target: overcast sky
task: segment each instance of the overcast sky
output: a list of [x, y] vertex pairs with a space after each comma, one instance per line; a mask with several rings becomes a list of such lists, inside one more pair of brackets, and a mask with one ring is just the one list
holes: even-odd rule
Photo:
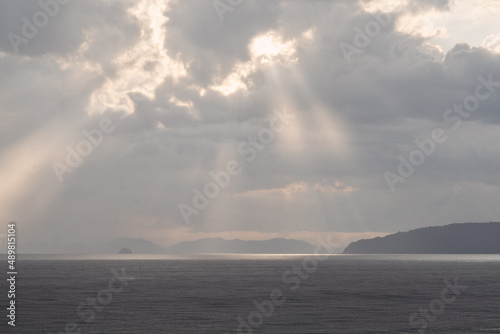
[[426, 226], [463, 222], [500, 221], [500, 61], [499, 0], [317, 1], [148, 1], [40, 1], [0, 1], [0, 211], [3, 222], [17, 221], [20, 246], [24, 252], [49, 252], [91, 247], [121, 236], [146, 238], [164, 246], [205, 237], [256, 239], [286, 237], [315, 242], [317, 236], [330, 233], [341, 246], [353, 240]]

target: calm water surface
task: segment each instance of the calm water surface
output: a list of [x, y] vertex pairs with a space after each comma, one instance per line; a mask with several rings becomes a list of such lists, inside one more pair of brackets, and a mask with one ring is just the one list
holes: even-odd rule
[[[348, 255], [324, 255], [315, 260], [311, 255], [201, 255], [167, 256], [163, 255], [55, 256], [21, 256], [19, 260], [16, 292], [17, 314], [16, 328], [9, 326], [4, 312], [0, 333], [79, 333], [176, 333], [239, 333], [263, 333], [420, 333], [464, 333], [500, 333], [500, 255], [372, 255], [368, 256]], [[456, 294], [446, 285], [445, 280], [455, 286]], [[1, 285], [2, 291], [9, 291], [5, 281]]]

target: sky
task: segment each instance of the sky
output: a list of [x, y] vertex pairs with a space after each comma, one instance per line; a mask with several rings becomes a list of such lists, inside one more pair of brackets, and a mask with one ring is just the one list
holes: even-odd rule
[[[163, 246], [208, 237], [262, 240], [277, 237], [300, 239], [315, 243], [318, 237], [329, 234], [340, 248], [353, 241], [421, 227], [454, 223], [500, 221], [500, 108], [500, 0], [300, 1], [235, 0], [195, 1], [111, 0], [97, 1], [0, 1], [0, 212], [3, 222], [17, 221], [20, 251], [29, 253], [74, 252], [100, 245], [119, 237], [145, 238]], [[5, 245], [6, 227], [0, 242]]]

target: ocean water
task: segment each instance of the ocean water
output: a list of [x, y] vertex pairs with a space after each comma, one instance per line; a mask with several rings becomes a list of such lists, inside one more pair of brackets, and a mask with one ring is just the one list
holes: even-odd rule
[[[19, 256], [16, 286], [16, 327], [8, 326], [5, 306], [0, 332], [5, 333], [216, 333], [438, 333], [500, 333], [500, 255], [370, 255], [327, 255], [316, 258], [310, 255], [202, 255], [180, 256], [113, 255], [109, 256]], [[9, 289], [3, 280], [1, 304], [7, 306], [6, 293]]]

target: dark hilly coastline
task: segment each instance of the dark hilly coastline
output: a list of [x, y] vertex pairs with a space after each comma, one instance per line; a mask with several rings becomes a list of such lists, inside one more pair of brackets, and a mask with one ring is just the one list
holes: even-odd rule
[[490, 222], [488, 223], [459, 223], [442, 226], [438, 226], [421, 228], [405, 232], [400, 232], [382, 237], [378, 237], [371, 239], [365, 239], [353, 242], [345, 248], [344, 254], [500, 254], [500, 222]]
[[300, 240], [278, 238], [266, 240], [227, 240], [220, 238], [206, 238], [193, 241], [185, 241], [170, 247], [162, 247], [148, 240], [140, 238], [130, 238], [122, 237], [93, 250], [94, 253], [109, 254], [190, 254], [213, 253], [233, 253], [256, 254], [310, 254], [314, 252], [315, 246], [307, 242]]

